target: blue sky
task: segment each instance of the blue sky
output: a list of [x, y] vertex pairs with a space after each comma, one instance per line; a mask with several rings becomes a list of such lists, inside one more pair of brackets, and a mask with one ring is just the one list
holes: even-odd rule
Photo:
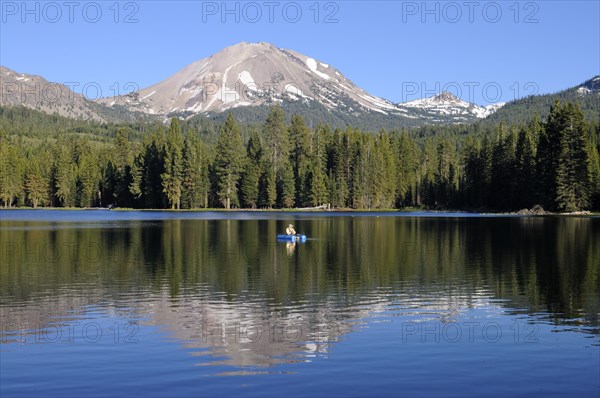
[[20, 72], [42, 75], [50, 81], [69, 82], [78, 92], [85, 86], [88, 97], [94, 98], [99, 88], [103, 97], [125, 92], [136, 86], [142, 88], [164, 79], [190, 63], [239, 42], [270, 42], [279, 47], [293, 49], [336, 67], [356, 84], [373, 94], [397, 102], [429, 96], [445, 88], [467, 100], [484, 105], [494, 102], [511, 100], [528, 94], [554, 92], [580, 83], [600, 73], [600, 2], [596, 1], [332, 1], [163, 1], [36, 1], [28, 2], [3, 0], [0, 4], [0, 64]]

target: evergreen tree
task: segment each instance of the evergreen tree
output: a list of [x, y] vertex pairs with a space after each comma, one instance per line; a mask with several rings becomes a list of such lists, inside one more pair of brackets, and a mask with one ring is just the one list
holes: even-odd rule
[[59, 202], [62, 207], [72, 207], [75, 205], [76, 193], [76, 185], [77, 167], [73, 160], [71, 151], [66, 143], [59, 143], [57, 146], [57, 152], [53, 175], [54, 175], [55, 194]]
[[464, 191], [463, 193], [466, 205], [475, 208], [481, 208], [483, 205], [483, 199], [484, 195], [482, 191], [483, 183], [481, 161], [482, 156], [481, 142], [472, 137], [468, 137], [465, 144], [463, 158], [464, 166], [463, 187]]
[[331, 149], [331, 157], [330, 196], [332, 204], [337, 207], [348, 207], [350, 200], [350, 194], [352, 187], [352, 137], [354, 132], [350, 127], [345, 130], [336, 129], [333, 134]]
[[396, 183], [396, 160], [394, 159], [390, 141], [388, 134], [383, 129], [375, 139], [373, 144], [372, 171], [373, 197], [373, 206], [379, 208], [388, 208], [392, 207], [395, 201]]
[[588, 172], [590, 184], [590, 199], [591, 207], [596, 209], [600, 209], [600, 157], [597, 145], [592, 144], [594, 143], [591, 140], [587, 148], [588, 152], [588, 157], [589, 161], [588, 166]]
[[543, 130], [540, 135], [537, 151], [537, 166], [539, 201], [546, 209], [554, 210], [558, 207], [556, 201], [557, 196], [556, 175], [559, 160], [561, 144], [561, 133], [564, 123], [561, 104], [557, 101], [551, 108]]
[[[143, 206], [143, 192], [144, 162], [146, 146], [142, 151], [135, 155], [131, 171], [132, 180], [129, 189], [132, 199], [135, 204], [139, 206]], [[102, 206], [102, 202], [98, 205]]]
[[322, 125], [318, 125], [313, 135], [311, 144], [309, 169], [307, 174], [306, 185], [304, 190], [308, 195], [308, 204], [312, 206], [319, 206], [328, 203], [327, 190], [326, 159], [326, 148], [328, 128]]
[[183, 207], [190, 209], [204, 207], [206, 206], [208, 190], [208, 166], [205, 151], [203, 146], [194, 135], [187, 134], [184, 141], [184, 146], [182, 156], [183, 167], [182, 176], [182, 197]]
[[308, 196], [304, 189], [306, 185], [306, 180], [309, 167], [310, 133], [310, 131], [306, 125], [302, 116], [295, 115], [291, 117], [290, 134], [290, 140], [292, 149], [290, 154], [291, 164], [293, 171], [293, 177], [295, 184], [295, 190], [297, 199], [296, 206], [303, 206], [307, 201]]
[[42, 164], [44, 157], [40, 156], [36, 156], [28, 161], [25, 179], [25, 190], [28, 204], [35, 208], [39, 206], [44, 206], [50, 203], [48, 180], [49, 176], [47, 172], [45, 172]]
[[440, 164], [438, 161], [438, 148], [436, 142], [433, 138], [428, 138], [424, 140], [421, 163], [422, 165], [422, 175], [420, 187], [421, 203], [429, 206], [433, 206], [437, 207], [439, 204], [436, 197], [436, 187], [438, 183], [436, 176], [438, 172]]
[[181, 205], [183, 170], [182, 154], [183, 148], [183, 137], [178, 118], [172, 118], [170, 127], [166, 139], [162, 153], [164, 161], [164, 171], [161, 175], [161, 184], [171, 209], [179, 209]]
[[515, 208], [531, 208], [535, 203], [536, 173], [536, 156], [537, 138], [541, 134], [542, 127], [536, 114], [534, 119], [527, 128], [521, 129], [518, 138], [516, 147], [515, 160], [516, 164], [515, 171], [516, 189], [515, 204]]
[[238, 195], [237, 189], [244, 160], [244, 151], [240, 132], [237, 124], [231, 113], [229, 113], [220, 133], [216, 148], [215, 169], [217, 180], [217, 188], [219, 200], [226, 209], [230, 209], [232, 205], [238, 205], [237, 201]]
[[130, 189], [133, 179], [131, 170], [132, 166], [132, 162], [131, 145], [128, 138], [128, 133], [123, 129], [119, 129], [116, 134], [115, 138], [114, 153], [113, 158], [110, 163], [108, 181], [114, 196], [114, 203], [122, 207], [131, 207], [133, 199]]
[[562, 109], [562, 114], [560, 130], [560, 149], [556, 174], [556, 200], [557, 208], [562, 211], [578, 211], [589, 207], [590, 184], [588, 170], [589, 162], [587, 148], [588, 129], [582, 111], [574, 103], [567, 103]]
[[515, 154], [516, 143], [515, 134], [507, 131], [504, 125], [500, 124], [497, 131], [496, 139], [492, 153], [491, 185], [495, 192], [490, 198], [490, 205], [496, 210], [501, 210], [505, 211], [514, 207], [516, 193]]
[[270, 210], [277, 202], [277, 178], [274, 169], [265, 160], [265, 168], [264, 172], [261, 176], [259, 182], [260, 200], [261, 206], [268, 207]]
[[82, 155], [80, 159], [78, 168], [77, 185], [78, 189], [77, 196], [78, 207], [90, 207], [94, 206], [96, 201], [100, 183], [100, 170], [98, 164], [98, 157], [90, 151]]
[[246, 164], [241, 179], [241, 197], [243, 206], [249, 208], [255, 209], [259, 202], [259, 181], [261, 176], [262, 154], [262, 149], [259, 136], [256, 130], [253, 130], [248, 141], [246, 148]]
[[420, 167], [419, 160], [419, 148], [415, 141], [409, 137], [405, 130], [400, 136], [397, 142], [397, 157], [396, 186], [397, 206], [417, 205], [417, 188], [419, 181], [419, 171]]
[[164, 174], [165, 166], [163, 157], [161, 151], [162, 144], [160, 140], [159, 136], [153, 136], [146, 144], [140, 158], [137, 163], [140, 168], [141, 179], [140, 177], [141, 196], [143, 203], [146, 208], [163, 208], [165, 203], [163, 192], [163, 186], [162, 175]]
[[586, 149], [588, 141], [588, 128], [581, 111], [574, 103], [568, 103], [564, 105], [557, 101], [552, 107], [539, 141], [537, 153], [538, 163], [538, 173], [540, 177], [540, 189], [545, 206], [551, 210], [572, 211], [583, 209], [589, 206], [590, 183], [589, 176], [589, 155]]
[[289, 149], [289, 142], [287, 128], [285, 122], [285, 115], [281, 106], [276, 106], [271, 109], [263, 127], [264, 143], [264, 152], [266, 167], [265, 190], [266, 188], [266, 206], [271, 207], [277, 204], [277, 184], [281, 179], [280, 172], [283, 167], [288, 165]]
[[286, 208], [290, 208], [294, 206], [295, 200], [295, 196], [296, 192], [295, 187], [294, 172], [292, 167], [289, 162], [285, 162], [282, 166], [279, 173], [278, 184], [278, 201], [282, 207]]
[[19, 154], [19, 151], [17, 147], [9, 142], [7, 138], [4, 134], [0, 134], [0, 197], [5, 207], [11, 207], [22, 189], [22, 183], [23, 163]]
[[370, 209], [373, 205], [373, 159], [372, 155], [373, 149], [373, 138], [369, 135], [362, 135], [355, 143], [356, 156], [353, 179], [355, 187], [352, 194], [352, 204], [354, 208], [361, 208]]

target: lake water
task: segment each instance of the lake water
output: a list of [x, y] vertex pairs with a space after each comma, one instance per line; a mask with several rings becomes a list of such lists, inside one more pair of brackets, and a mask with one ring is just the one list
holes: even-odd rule
[[[0, 394], [1, 398], [29, 396], [84, 397], [107, 396], [352, 396], [599, 397], [600, 385], [600, 217], [499, 217], [454, 213], [371, 213], [153, 212], [0, 210], [0, 314], [2, 322], [0, 352]], [[296, 245], [276, 242], [276, 236], [290, 222], [310, 240]]]

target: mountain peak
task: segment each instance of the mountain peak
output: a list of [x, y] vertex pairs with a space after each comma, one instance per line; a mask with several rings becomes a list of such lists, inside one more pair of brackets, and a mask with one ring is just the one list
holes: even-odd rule
[[384, 113], [398, 111], [397, 107], [389, 101], [368, 94], [328, 64], [292, 50], [281, 49], [270, 43], [262, 42], [254, 43], [242, 42], [228, 47], [209, 57], [195, 62], [163, 81], [133, 94], [124, 96], [117, 101], [106, 99], [100, 100], [111, 107], [115, 102], [125, 103], [127, 107], [147, 113], [167, 115], [172, 114], [181, 114], [186, 115], [210, 112], [220, 112], [237, 107], [266, 104], [285, 101], [318, 102], [330, 110], [339, 109], [351, 114], [361, 111]]
[[[196, 61], [191, 65], [198, 64], [203, 64], [203, 61], [210, 60], [217, 60], [220, 66], [224, 63], [231, 61], [232, 65], [239, 62], [265, 53], [279, 51], [279, 49], [270, 43], [262, 42], [253, 43], [245, 42], [239, 42], [239, 43], [226, 47], [207, 58]], [[231, 65], [222, 65], [226, 67]]]
[[[466, 122], [483, 116], [484, 112], [475, 105], [461, 100], [450, 92], [441, 92], [434, 97], [403, 104], [396, 104], [368, 93], [360, 88], [329, 64], [298, 52], [279, 48], [268, 42], [241, 42], [225, 48], [209, 57], [194, 62], [163, 81], [132, 94], [99, 101], [111, 107], [117, 103], [131, 110], [168, 117], [187, 117], [202, 113], [217, 113], [240, 107], [267, 105], [279, 103], [297, 108], [301, 107], [324, 106], [328, 111], [348, 117], [361, 117], [366, 114], [379, 114], [416, 124], [447, 121]], [[415, 108], [420, 108], [416, 117], [413, 113]]]
[[278, 48], [272, 44], [267, 42], [247, 42], [243, 41], [224, 48], [218, 52], [213, 55], [213, 57], [218, 55], [224, 52], [231, 51], [258, 51], [273, 50], [277, 50]]
[[419, 99], [404, 103], [398, 105], [425, 112], [433, 116], [433, 121], [441, 121], [440, 116], [451, 117], [458, 121], [465, 121], [476, 118], [484, 118], [488, 116], [504, 105], [504, 103], [494, 104], [484, 107], [465, 101], [447, 91], [444, 91], [431, 97]]
[[434, 96], [433, 99], [434, 101], [443, 102], [452, 102], [461, 101], [461, 99], [451, 93], [447, 91], [444, 91]]

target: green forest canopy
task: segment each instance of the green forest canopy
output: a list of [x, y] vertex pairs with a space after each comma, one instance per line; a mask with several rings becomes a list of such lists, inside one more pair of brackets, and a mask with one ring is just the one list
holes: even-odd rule
[[289, 121], [280, 107], [272, 107], [262, 123], [240, 125], [230, 113], [223, 124], [205, 118], [194, 118], [188, 121], [171, 120], [169, 127], [156, 123], [103, 124], [70, 119], [22, 108], [0, 108], [0, 202], [3, 206], [68, 207], [196, 208], [287, 208], [312, 207], [328, 204], [335, 208], [382, 209], [413, 207], [444, 209], [511, 211], [539, 205], [554, 211], [600, 210], [600, 128], [597, 120], [587, 120], [577, 104], [555, 102], [544, 121], [533, 115], [526, 124], [478, 123], [467, 125], [432, 126], [367, 133], [352, 127], [333, 129], [324, 123], [310, 129], [301, 115], [293, 115]]

